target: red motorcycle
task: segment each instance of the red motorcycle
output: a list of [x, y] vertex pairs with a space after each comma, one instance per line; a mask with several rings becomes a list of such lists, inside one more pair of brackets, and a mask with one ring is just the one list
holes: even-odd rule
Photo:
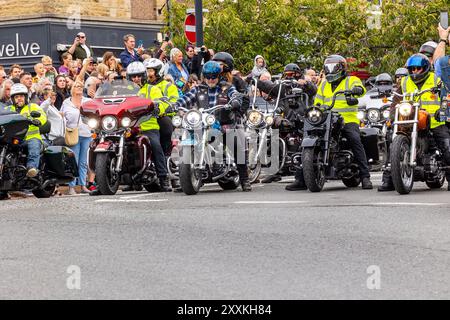
[[94, 98], [82, 105], [81, 114], [86, 117], [88, 126], [95, 131], [94, 138], [90, 145], [88, 157], [89, 169], [96, 174], [97, 187], [103, 195], [115, 195], [120, 185], [144, 186], [147, 191], [152, 192], [159, 190], [159, 184], [154, 164], [152, 160], [151, 146], [149, 138], [141, 133], [139, 125], [153, 116], [154, 103], [148, 99], [138, 96], [139, 87], [127, 80], [119, 79], [102, 85], [98, 90]]

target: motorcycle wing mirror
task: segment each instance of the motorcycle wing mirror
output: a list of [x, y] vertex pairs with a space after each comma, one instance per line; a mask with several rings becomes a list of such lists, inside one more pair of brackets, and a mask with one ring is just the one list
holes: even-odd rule
[[38, 111], [31, 111], [30, 116], [33, 118], [39, 118], [41, 115], [42, 114]]
[[359, 102], [357, 98], [349, 96], [347, 96], [346, 99], [347, 104], [351, 106], [357, 105]]

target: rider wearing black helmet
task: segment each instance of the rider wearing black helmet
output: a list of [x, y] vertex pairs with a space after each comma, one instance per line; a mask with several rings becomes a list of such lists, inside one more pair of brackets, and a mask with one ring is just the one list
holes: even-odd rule
[[232, 55], [226, 52], [219, 52], [214, 55], [212, 60], [218, 62], [222, 69], [221, 77], [226, 81], [232, 83], [238, 92], [243, 93], [247, 93], [247, 85], [244, 80], [238, 76], [234, 76], [230, 73], [234, 70], [234, 59]]
[[375, 87], [380, 93], [384, 93], [388, 94], [392, 92], [393, 88], [393, 81], [391, 76], [387, 73], [380, 73], [375, 79]]
[[395, 72], [395, 88], [396, 90], [400, 87], [401, 79], [406, 76], [408, 75], [408, 70], [406, 68], [402, 67], [403, 68], [398, 68]]

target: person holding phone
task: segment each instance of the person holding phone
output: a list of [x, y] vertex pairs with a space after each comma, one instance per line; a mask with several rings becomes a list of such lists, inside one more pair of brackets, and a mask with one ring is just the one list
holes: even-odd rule
[[82, 61], [86, 58], [92, 57], [94, 56], [93, 51], [86, 43], [86, 37], [85, 33], [81, 32], [79, 32], [76, 36], [72, 45], [69, 49], [68, 51], [72, 56], [74, 61], [75, 60], [79, 59]]
[[137, 61], [139, 61], [143, 62], [142, 53], [143, 55], [144, 51], [143, 45], [135, 49], [136, 45], [136, 43], [135, 36], [131, 34], [126, 34], [123, 38], [125, 49], [120, 55], [120, 59], [121, 61], [122, 67], [126, 69], [130, 63]]
[[441, 77], [441, 65], [438, 60], [444, 57], [446, 52], [446, 48], [449, 46], [450, 36], [450, 28], [448, 25], [448, 14], [447, 17], [447, 21], [445, 21], [445, 14], [441, 14], [441, 21], [438, 26], [439, 42], [434, 53], [433, 57], [433, 61], [435, 61], [435, 72], [437, 76]]

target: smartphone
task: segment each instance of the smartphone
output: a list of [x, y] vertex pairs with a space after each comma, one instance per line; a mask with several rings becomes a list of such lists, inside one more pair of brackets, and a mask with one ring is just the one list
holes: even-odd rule
[[440, 15], [440, 24], [443, 29], [447, 29], [448, 27], [448, 12], [441, 12]]
[[137, 46], [139, 47], [143, 47], [143, 40], [138, 40]]

